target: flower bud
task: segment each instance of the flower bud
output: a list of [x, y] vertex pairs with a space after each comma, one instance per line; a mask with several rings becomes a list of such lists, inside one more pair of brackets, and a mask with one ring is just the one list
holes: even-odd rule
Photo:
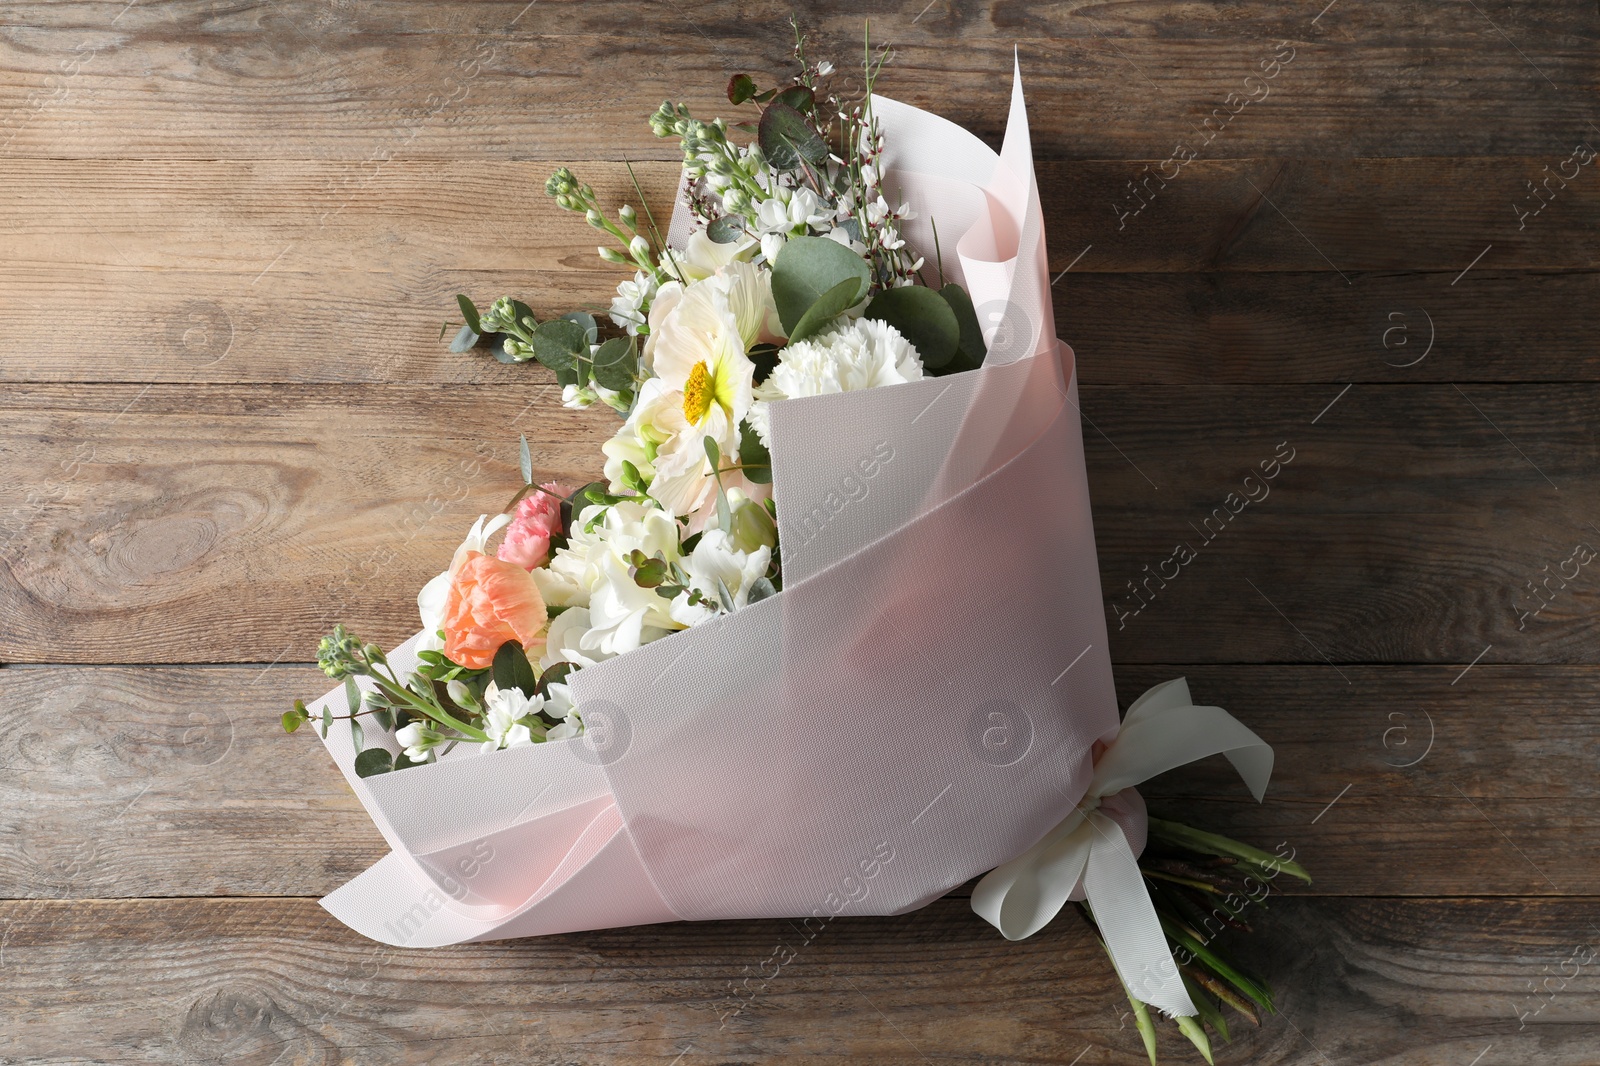
[[624, 224], [632, 228], [636, 219], [636, 211], [629, 205], [624, 203], [619, 210], [619, 216]]
[[644, 237], [635, 235], [629, 243], [629, 252], [636, 260], [647, 261], [650, 251], [650, 244]]
[[741, 552], [753, 552], [762, 546], [773, 548], [777, 543], [777, 528], [772, 516], [761, 502], [746, 497], [734, 503], [730, 491], [731, 515], [729, 537], [734, 547]]
[[602, 259], [607, 262], [617, 264], [624, 264], [629, 262], [630, 260], [619, 252], [612, 248], [602, 246], [597, 248], [597, 252]]
[[468, 710], [477, 710], [479, 703], [468, 686], [458, 679], [452, 679], [446, 683], [446, 689], [450, 699], [458, 706]]
[[605, 229], [605, 222], [599, 211], [593, 208], [589, 208], [585, 214], [586, 222], [591, 226], [598, 229]]

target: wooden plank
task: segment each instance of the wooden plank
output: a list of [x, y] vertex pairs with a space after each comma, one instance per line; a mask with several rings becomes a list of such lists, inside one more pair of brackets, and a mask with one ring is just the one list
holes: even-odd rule
[[[1120, 661], [1469, 662], [1492, 643], [1492, 662], [1595, 662], [1595, 586], [1573, 552], [1600, 539], [1590, 513], [1600, 449], [1587, 417], [1597, 399], [1593, 385], [1422, 386], [1086, 387], [1082, 393], [1088, 466], [1113, 652]], [[474, 516], [499, 510], [518, 484], [516, 434], [527, 432], [538, 469], [583, 479], [598, 473], [599, 445], [616, 425], [607, 412], [563, 410], [544, 370], [498, 366], [493, 386], [342, 386], [17, 385], [0, 392], [0, 453], [11, 474], [0, 487], [0, 661], [170, 662], [302, 660], [334, 621], [345, 620], [368, 638], [392, 645], [415, 631], [414, 591], [443, 566]], [[1269, 483], [1244, 481], [1265, 464], [1277, 474]]]
[[[377, 166], [292, 161], [106, 161], [0, 160], [0, 181], [22, 193], [0, 206], [0, 225], [9, 233], [1, 268], [24, 287], [6, 303], [42, 306], [26, 277], [41, 271], [220, 271], [233, 277], [224, 305], [264, 301], [285, 275], [322, 279], [337, 296], [345, 275], [378, 273], [413, 280], [441, 271], [532, 273], [563, 291], [557, 272], [599, 272], [596, 232], [543, 194], [550, 166], [540, 162], [435, 162], [403, 158]], [[1436, 271], [1433, 302], [1473, 298], [1485, 276], [1509, 270], [1593, 270], [1599, 265], [1591, 238], [1600, 219], [1600, 181], [1557, 188], [1541, 214], [1519, 222], [1516, 210], [1533, 210], [1524, 183], [1567, 157], [1558, 158], [1287, 160], [1275, 158], [1197, 161], [1182, 169], [1163, 191], [1151, 177], [1141, 212], [1129, 185], [1160, 168], [1160, 160], [1043, 162], [1038, 168], [1053, 270], [1081, 273], [1335, 272], [1353, 290], [1359, 272]], [[624, 166], [582, 162], [575, 167], [607, 204], [638, 201]], [[636, 167], [651, 203], [666, 212], [679, 171], [672, 163]], [[588, 293], [587, 300], [608, 303], [610, 284]]]
[[[1600, 274], [1493, 271], [1480, 266], [1454, 288], [1447, 273], [1355, 272], [1349, 285], [1335, 273], [1112, 274], [1071, 271], [1055, 285], [1056, 332], [1077, 350], [1079, 379], [1086, 384], [1200, 384], [1600, 381], [1600, 355], [1590, 341], [1587, 309], [1600, 291]], [[453, 295], [462, 291], [485, 301], [502, 294], [521, 294], [542, 318], [584, 306], [602, 308], [620, 273], [568, 266], [585, 246], [551, 270], [481, 271], [423, 268], [390, 272], [271, 272], [260, 281], [225, 272], [53, 266], [0, 272], [0, 380], [20, 382], [114, 381], [303, 383], [392, 382], [455, 384], [503, 382], [503, 373], [484, 352], [469, 358], [448, 354], [440, 325], [457, 317]], [[68, 306], [96, 309], [69, 331], [51, 328], [51, 317]]]
[[[673, 158], [640, 121], [663, 96], [680, 94], [707, 117], [727, 107], [722, 84], [735, 71], [787, 74], [790, 47], [781, 15], [763, 20], [732, 4], [663, 16], [639, 3], [604, 5], [542, 4], [522, 13], [476, 5], [459, 16], [425, 11], [436, 32], [383, 33], [387, 7], [353, 18], [303, 0], [286, 6], [251, 4], [225, 16], [196, 3], [151, 5], [148, 13], [119, 13], [113, 4], [69, 7], [80, 27], [34, 28], [19, 13], [0, 53], [0, 100], [7, 115], [0, 141], [13, 156], [92, 158], [273, 158], [283, 156], [283, 129], [293, 129], [295, 155], [350, 160], [385, 151], [435, 159]], [[1127, 18], [1101, 3], [1047, 16], [1013, 3], [994, 4], [991, 32], [970, 33], [983, 14], [942, 4], [918, 17], [910, 0], [873, 22], [878, 39], [894, 41], [897, 59], [879, 87], [889, 95], [935, 109], [992, 141], [1002, 133], [1014, 47], [1019, 47], [1034, 108], [1035, 147], [1046, 157], [1123, 158], [1167, 150], [1240, 92], [1258, 98], [1207, 150], [1215, 157], [1258, 154], [1425, 155], [1552, 153], [1587, 133], [1596, 62], [1592, 25], [1576, 14], [1527, 16], [1498, 4], [1495, 13], [1420, 4], [1347, 18], [1350, 12], [1281, 12], [1255, 2], [1237, 28], [1206, 12], [1169, 26], [1171, 5], [1144, 5]], [[852, 67], [863, 25], [860, 10], [842, 5], [815, 45]], [[1283, 40], [1296, 50], [1266, 89], [1247, 83]]]
[[[896, 919], [842, 919], [807, 940], [786, 920], [658, 926], [424, 951], [388, 948], [358, 939], [307, 901], [14, 902], [0, 906], [9, 972], [5, 995], [18, 1008], [0, 1037], [0, 1052], [13, 1061], [370, 1061], [688, 1063], [798, 1059], [821, 1064], [963, 1062], [1139, 1064], [1146, 1059], [1120, 991], [1098, 947], [1076, 921], [1059, 921], [1029, 940], [1008, 944], [954, 899]], [[1261, 934], [1230, 941], [1276, 985], [1282, 1011], [1256, 1030], [1237, 1017], [1236, 1042], [1217, 1051], [1219, 1065], [1300, 1066], [1333, 1062], [1469, 1063], [1492, 1045], [1494, 1062], [1517, 1066], [1582, 1066], [1600, 1057], [1600, 998], [1593, 979], [1593, 901], [1285, 901], [1262, 913]], [[1165, 1058], [1185, 1062], [1193, 1051], [1168, 1025], [1159, 1037]]]
[[[1504, 667], [1481, 662], [1456, 684], [1459, 667], [1340, 667], [1349, 684], [1326, 666], [1117, 666], [1118, 691], [1124, 707], [1151, 685], [1185, 675], [1197, 701], [1225, 707], [1275, 747], [1277, 762], [1267, 802], [1257, 805], [1221, 758], [1173, 772], [1142, 788], [1154, 813], [1229, 833], [1272, 851], [1285, 844], [1316, 877], [1312, 886], [1279, 884], [1290, 895], [1463, 896], [1482, 894], [1571, 895], [1589, 892], [1600, 874], [1600, 853], [1571, 845], [1600, 831], [1600, 796], [1590, 771], [1600, 751], [1600, 667]], [[0, 880], [4, 896], [36, 898], [326, 894], [381, 857], [387, 849], [310, 730], [285, 737], [277, 718], [294, 697], [316, 698], [333, 686], [312, 666], [269, 667], [37, 667], [0, 669]]]

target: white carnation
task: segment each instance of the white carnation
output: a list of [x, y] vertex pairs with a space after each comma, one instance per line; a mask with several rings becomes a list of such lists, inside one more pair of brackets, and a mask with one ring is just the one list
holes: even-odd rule
[[853, 391], [918, 380], [924, 376], [920, 358], [913, 345], [893, 327], [879, 320], [859, 319], [783, 348], [777, 366], [754, 392], [757, 402], [753, 404], [748, 418], [763, 442], [770, 448], [770, 401]]

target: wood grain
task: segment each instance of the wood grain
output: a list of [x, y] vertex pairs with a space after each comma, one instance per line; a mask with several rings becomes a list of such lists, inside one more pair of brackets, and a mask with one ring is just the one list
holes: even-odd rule
[[[1586, 414], [1600, 398], [1594, 385], [1421, 385], [1342, 389], [1337, 386], [1085, 387], [1081, 397], [1100, 564], [1115, 657], [1120, 661], [1469, 662], [1491, 643], [1495, 662], [1594, 662], [1596, 581], [1570, 559], [1579, 544], [1600, 542], [1591, 511], [1600, 446]], [[181, 662], [302, 660], [335, 620], [390, 646], [415, 631], [414, 591], [441, 569], [475, 516], [499, 510], [517, 486], [515, 435], [526, 432], [539, 470], [585, 480], [598, 472], [598, 445], [616, 425], [607, 412], [563, 410], [544, 370], [494, 365], [498, 380], [468, 387], [382, 385], [318, 386], [24, 385], [0, 393], [0, 448], [11, 474], [1, 487], [0, 660], [23, 662]], [[1258, 474], [1280, 451], [1293, 459], [1263, 486]], [[1184, 545], [1195, 558], [1167, 562]]]
[[[597, 232], [547, 199], [542, 187], [552, 165], [538, 162], [436, 162], [407, 158], [371, 166], [292, 161], [99, 161], [14, 159], [0, 161], [0, 180], [28, 191], [0, 205], [0, 224], [8, 234], [2, 266], [14, 276], [69, 266], [103, 271], [216, 271], [236, 277], [236, 299], [258, 299], [285, 275], [387, 274], [396, 279], [421, 279], [438, 270], [533, 274], [560, 292], [574, 281], [551, 277], [565, 272], [606, 273], [595, 255]], [[1128, 161], [1059, 161], [1038, 166], [1053, 269], [1089, 273], [1335, 272], [1353, 289], [1357, 272], [1439, 272], [1437, 301], [1467, 300], [1490, 270], [1592, 271], [1597, 265], [1591, 237], [1600, 218], [1600, 180], [1584, 172], [1521, 224], [1515, 209], [1533, 210], [1524, 183], [1566, 160], [1570, 146], [1555, 156], [1500, 159], [1200, 160], [1187, 164], [1162, 190], [1151, 177], [1165, 156]], [[577, 162], [573, 165], [608, 205], [637, 200], [625, 166]], [[635, 166], [650, 203], [667, 212], [679, 170], [672, 163]], [[1492, 244], [1471, 275], [1452, 284]], [[605, 304], [612, 285], [587, 297]], [[1140, 200], [1127, 186], [1140, 182]]]
[[[947, 899], [899, 919], [843, 919], [807, 941], [785, 921], [658, 926], [424, 951], [393, 949], [361, 940], [306, 901], [191, 900], [0, 903], [10, 975], [4, 997], [20, 1008], [0, 1037], [0, 1053], [15, 1061], [326, 1062], [400, 1063], [741, 1062], [799, 1059], [822, 1064], [871, 1062], [1144, 1063], [1144, 1053], [1100, 949], [1076, 921], [1058, 922], [1028, 941], [1007, 944], [957, 899]], [[1238, 1018], [1235, 1043], [1218, 1049], [1218, 1064], [1466, 1063], [1493, 1044], [1494, 1062], [1522, 1066], [1583, 1066], [1596, 1060], [1600, 994], [1594, 979], [1593, 901], [1465, 900], [1279, 900], [1261, 914], [1262, 935], [1230, 941], [1278, 988], [1281, 1011], [1256, 1030]], [[1168, 1026], [1159, 1035], [1164, 1057], [1187, 1062], [1182, 1039]]]
[[[681, 4], [666, 11], [645, 3], [470, 4], [459, 11], [405, 4], [391, 30], [387, 4], [249, 3], [225, 10], [185, 0], [124, 14], [116, 4], [73, 4], [35, 26], [36, 3], [14, 12], [0, 61], [9, 120], [3, 138], [11, 155], [154, 158], [282, 158], [284, 128], [293, 128], [295, 155], [352, 160], [395, 148], [426, 158], [673, 158], [637, 120], [670, 93], [711, 114], [727, 77], [736, 71], [787, 72], [790, 47], [782, 5]], [[1286, 38], [1297, 51], [1265, 102], [1232, 130], [1220, 153], [1363, 156], [1551, 153], [1584, 134], [1596, 69], [1593, 18], [1573, 12], [1529, 15], [1502, 3], [1482, 8], [1417, 4], [1320, 16], [1311, 4], [1287, 10], [1256, 2], [1218, 11], [1149, 2], [1057, 5], [1054, 11], [1016, 2], [919, 4], [911, 0], [868, 9], [836, 2], [824, 8], [814, 46], [849, 69], [858, 53], [863, 16], [871, 14], [876, 38], [895, 43], [896, 59], [881, 87], [887, 94], [935, 110], [993, 140], [1001, 135], [1014, 46], [1018, 46], [1033, 98], [1066, 106], [1036, 108], [1035, 145], [1044, 157], [1136, 159], [1189, 135]]]
[[[1197, 700], [1225, 707], [1272, 744], [1278, 760], [1267, 802], [1256, 805], [1227, 764], [1218, 758], [1165, 775], [1142, 789], [1156, 814], [1197, 822], [1272, 850], [1286, 844], [1316, 877], [1311, 886], [1278, 884], [1288, 894], [1372, 896], [1582, 895], [1600, 879], [1600, 854], [1571, 844], [1600, 832], [1600, 790], [1591, 771], [1600, 749], [1600, 667], [1537, 668], [1479, 664], [1456, 684], [1459, 667], [1374, 667], [1280, 666], [1121, 666], [1116, 673], [1124, 706], [1153, 684], [1185, 675]], [[382, 856], [387, 849], [314, 736], [283, 736], [276, 719], [294, 697], [315, 698], [333, 686], [312, 666], [18, 669], [0, 670], [0, 882], [4, 896], [53, 899], [169, 896], [324, 895]]]

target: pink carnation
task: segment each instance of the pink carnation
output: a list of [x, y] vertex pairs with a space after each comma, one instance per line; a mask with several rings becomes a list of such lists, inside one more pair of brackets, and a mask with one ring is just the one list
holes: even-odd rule
[[561, 529], [561, 492], [553, 482], [542, 486], [544, 491], [534, 491], [519, 502], [497, 553], [499, 560], [513, 563], [529, 571], [548, 562], [551, 536]]

